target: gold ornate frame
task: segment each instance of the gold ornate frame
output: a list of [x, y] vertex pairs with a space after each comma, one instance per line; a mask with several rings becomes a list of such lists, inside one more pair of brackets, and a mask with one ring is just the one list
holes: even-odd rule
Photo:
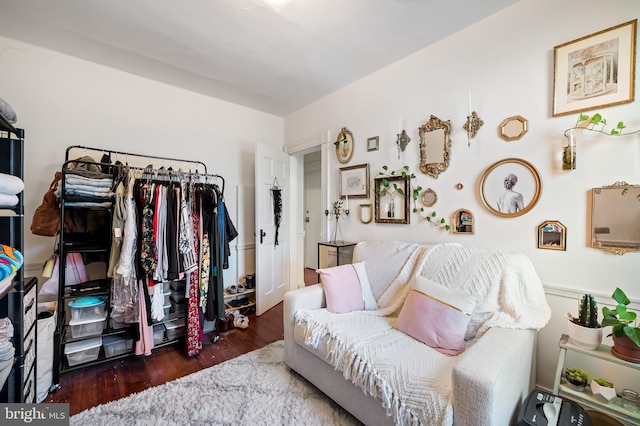
[[[419, 127], [420, 147], [420, 168], [421, 172], [436, 178], [447, 169], [450, 163], [451, 138], [450, 135], [451, 124], [450, 120], [444, 121], [433, 115], [431, 115], [429, 121]], [[428, 133], [440, 129], [444, 129], [443, 152], [443, 157], [441, 162], [427, 162], [426, 153], [427, 149], [426, 144], [426, 137]]]

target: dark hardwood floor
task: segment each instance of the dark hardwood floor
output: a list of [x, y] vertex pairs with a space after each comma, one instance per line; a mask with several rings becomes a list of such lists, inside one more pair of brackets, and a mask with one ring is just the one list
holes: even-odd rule
[[[235, 329], [221, 334], [217, 343], [211, 343], [214, 333], [205, 334], [205, 344], [202, 351], [195, 357], [187, 357], [184, 342], [155, 349], [151, 356], [134, 356], [61, 374], [59, 389], [54, 393], [50, 393], [43, 402], [69, 403], [71, 416], [91, 407], [125, 397], [132, 394], [218, 364], [243, 354], [263, 347], [273, 342], [283, 339], [283, 308], [281, 303], [258, 317], [252, 313], [248, 314], [249, 324], [248, 329]], [[305, 268], [305, 283], [309, 285], [318, 282], [315, 270]]]

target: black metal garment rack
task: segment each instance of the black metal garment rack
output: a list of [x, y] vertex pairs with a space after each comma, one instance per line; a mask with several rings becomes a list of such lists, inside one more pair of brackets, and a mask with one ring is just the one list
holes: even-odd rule
[[[81, 164], [83, 168], [99, 169], [102, 174], [113, 176], [115, 181], [124, 168], [135, 173], [137, 179], [158, 183], [178, 183], [185, 180], [192, 182], [221, 185], [223, 194], [225, 182], [222, 176], [214, 174], [208, 174], [206, 165], [200, 161], [139, 154], [75, 145], [67, 148], [63, 165], [60, 195], [61, 224], [68, 215], [89, 210], [103, 219], [102, 225], [91, 229], [74, 230], [61, 227], [58, 249], [59, 257], [58, 298], [56, 331], [54, 337], [54, 370], [52, 391], [58, 388], [60, 373], [128, 356], [134, 353], [132, 348], [115, 356], [108, 356], [101, 351], [96, 359], [71, 365], [65, 357], [65, 345], [83, 340], [99, 337], [137, 335], [134, 324], [123, 328], [115, 327], [110, 317], [111, 279], [106, 277], [72, 286], [66, 286], [68, 269], [66, 265], [68, 253], [80, 253], [84, 256], [104, 257], [108, 266], [113, 233], [111, 227], [114, 204], [113, 198], [106, 202], [84, 205], [84, 201], [95, 201], [95, 198], [85, 199], [76, 195], [72, 200], [79, 204], [69, 203], [71, 198], [67, 196], [67, 176], [72, 168]], [[106, 305], [106, 325], [101, 334], [78, 338], [73, 337], [69, 327], [68, 302], [81, 295], [104, 297]], [[187, 312], [174, 312], [172, 306], [171, 313], [163, 320], [149, 325], [156, 325], [186, 317]], [[167, 338], [160, 344], [155, 347], [176, 343], [179, 339], [177, 337]], [[219, 327], [214, 320], [215, 335], [213, 342], [219, 339]], [[216, 314], [224, 317], [224, 310]], [[169, 296], [164, 292], [166, 301]], [[170, 291], [174, 291], [173, 284]]]

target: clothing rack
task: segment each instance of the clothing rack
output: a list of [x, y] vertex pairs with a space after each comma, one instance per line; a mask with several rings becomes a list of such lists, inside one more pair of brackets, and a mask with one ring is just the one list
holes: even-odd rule
[[[196, 168], [195, 172], [190, 171], [186, 172], [180, 169], [175, 171], [171, 168], [153, 168], [151, 165], [144, 167], [124, 165], [125, 168], [141, 172], [140, 179], [147, 179], [155, 181], [174, 182], [179, 182], [183, 179], [191, 180], [196, 183], [218, 183], [215, 181], [221, 181], [221, 194], [224, 195], [225, 185], [225, 180], [223, 176], [216, 174], [199, 173]], [[70, 160], [67, 158], [61, 170], [65, 171], [69, 170], [69, 165], [74, 163], [91, 164], [96, 166], [103, 170], [106, 168], [114, 168], [119, 166], [116, 164], [85, 160], [82, 157]], [[206, 172], [206, 165], [198, 160], [191, 163], [197, 163], [204, 166]], [[185, 160], [176, 160], [181, 163], [188, 162]]]
[[[198, 173], [198, 166], [202, 166], [204, 170], [204, 174], [207, 174], [207, 167], [202, 161], [182, 159], [144, 154], [139, 154], [113, 150], [109, 149], [91, 147], [79, 145], [73, 145], [66, 148], [65, 161], [69, 161], [71, 151], [76, 150], [82, 150], [85, 155], [88, 151], [92, 151], [97, 154], [108, 155], [110, 158], [114, 156], [124, 164], [129, 165], [129, 159], [134, 160], [146, 160], [147, 165], [151, 164], [151, 160], [161, 160], [162, 166], [166, 166], [164, 162], [168, 162], [175, 166], [181, 165], [177, 168], [186, 168], [181, 166], [184, 164], [196, 166], [194, 167], [195, 173]], [[122, 159], [118, 158], [121, 156], [125, 158]], [[139, 167], [142, 165], [135, 165]]]

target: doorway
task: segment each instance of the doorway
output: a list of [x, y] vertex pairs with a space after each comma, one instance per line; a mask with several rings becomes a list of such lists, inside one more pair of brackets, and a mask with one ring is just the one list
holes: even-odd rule
[[305, 241], [304, 248], [304, 268], [309, 268], [314, 270], [318, 268], [317, 248], [318, 244], [321, 240], [323, 213], [322, 207], [321, 186], [321, 155], [320, 150], [313, 152], [304, 155], [304, 188], [303, 192], [304, 228]]

